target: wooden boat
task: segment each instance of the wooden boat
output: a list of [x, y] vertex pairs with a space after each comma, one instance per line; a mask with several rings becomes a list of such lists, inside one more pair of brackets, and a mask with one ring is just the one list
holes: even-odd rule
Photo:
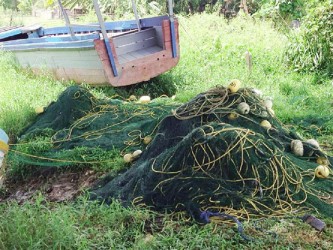
[[0, 32], [0, 49], [13, 52], [18, 63], [24, 68], [30, 69], [37, 74], [49, 73], [59, 80], [70, 80], [80, 83], [86, 83], [94, 85], [105, 85], [110, 84], [115, 87], [124, 86], [146, 81], [163, 73], [176, 66], [179, 60], [179, 47], [178, 22], [173, 17], [173, 13], [163, 16], [123, 21], [104, 22], [98, 8], [97, 1], [94, 1], [96, 13], [99, 20], [99, 24], [87, 25], [70, 25], [66, 15], [66, 27], [45, 28], [38, 26], [22, 27]]

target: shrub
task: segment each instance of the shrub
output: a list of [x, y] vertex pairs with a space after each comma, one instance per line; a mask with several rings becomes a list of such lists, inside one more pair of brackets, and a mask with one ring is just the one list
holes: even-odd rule
[[326, 3], [310, 11], [308, 15], [305, 19], [299, 32], [291, 33], [290, 43], [287, 49], [286, 57], [288, 64], [292, 66], [297, 71], [306, 71], [321, 72], [331, 77], [333, 76], [333, 14], [332, 16], [333, 6], [327, 1]]

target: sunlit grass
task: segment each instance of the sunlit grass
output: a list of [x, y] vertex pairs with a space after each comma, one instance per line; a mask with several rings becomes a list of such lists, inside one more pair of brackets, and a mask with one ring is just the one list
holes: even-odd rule
[[23, 72], [15, 63], [11, 54], [3, 53], [0, 51], [0, 111], [1, 116], [0, 119], [0, 127], [7, 131], [11, 135], [16, 135], [28, 124], [36, 117], [35, 110], [36, 107], [45, 106], [57, 98], [58, 94], [66, 87], [60, 83], [46, 76], [44, 77], [35, 77], [29, 72]]

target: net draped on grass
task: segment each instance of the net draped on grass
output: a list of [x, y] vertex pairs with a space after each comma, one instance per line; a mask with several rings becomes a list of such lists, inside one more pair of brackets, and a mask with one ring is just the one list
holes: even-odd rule
[[[98, 199], [110, 204], [113, 199], [118, 199], [125, 205], [144, 205], [159, 210], [180, 211], [187, 210], [194, 218], [199, 219], [201, 211], [223, 212], [242, 218], [257, 216], [282, 215], [309, 210], [314, 210], [328, 216], [333, 216], [332, 202], [333, 190], [333, 177], [317, 178], [314, 173], [319, 157], [326, 159], [329, 167], [333, 164], [333, 159], [318, 148], [307, 142], [280, 122], [258, 94], [249, 88], [243, 88], [234, 93], [220, 86], [198, 95], [187, 103], [180, 106], [158, 102], [146, 104], [116, 100], [98, 100], [82, 87], [70, 87], [60, 96], [58, 101], [50, 105], [24, 133], [15, 149], [11, 153], [10, 157], [14, 160], [36, 165], [59, 166], [84, 161], [84, 158], [78, 159], [75, 151], [76, 147], [86, 148], [86, 157], [89, 158], [89, 149], [93, 153], [117, 149], [123, 154], [140, 148], [144, 152], [131, 165], [127, 171], [115, 177], [102, 179], [90, 192], [91, 199]], [[293, 140], [302, 140], [304, 147], [304, 156], [296, 156], [290, 148]], [[34, 151], [28, 148], [33, 147], [35, 138], [45, 137], [48, 145]], [[148, 135], [154, 139], [146, 146], [142, 140]], [[247, 103], [249, 110], [244, 109], [240, 103]], [[36, 152], [33, 157], [28, 152]], [[266, 124], [261, 123], [266, 119]]]

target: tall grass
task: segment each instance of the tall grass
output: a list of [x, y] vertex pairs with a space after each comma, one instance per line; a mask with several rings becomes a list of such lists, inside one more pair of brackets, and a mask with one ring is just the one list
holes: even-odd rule
[[[278, 117], [287, 124], [297, 126], [300, 133], [307, 137], [314, 137], [332, 146], [333, 119], [332, 114], [333, 86], [328, 78], [323, 78], [310, 74], [301, 74], [290, 70], [283, 64], [283, 60], [287, 39], [284, 35], [274, 30], [269, 22], [240, 17], [228, 23], [220, 16], [203, 14], [189, 17], [180, 17], [181, 60], [177, 67], [150, 82], [127, 88], [122, 88], [117, 90], [101, 88], [92, 90], [97, 96], [106, 97], [116, 94], [126, 96], [130, 93], [159, 95], [165, 93], [170, 95], [176, 93], [178, 101], [186, 101], [199, 93], [219, 84], [226, 85], [230, 79], [239, 78], [242, 82], [243, 86], [257, 88], [263, 91], [264, 95], [274, 97], [274, 109]], [[307, 224], [302, 224], [296, 218], [290, 222], [267, 219], [256, 223], [266, 223], [262, 230], [258, 230], [254, 224], [246, 224], [246, 232], [254, 236], [256, 241], [248, 243], [242, 241], [234, 226], [222, 225], [218, 226], [212, 225], [203, 226], [194, 224], [174, 215], [157, 214], [146, 209], [132, 208], [124, 208], [116, 201], [110, 206], [87, 202], [84, 198], [74, 203], [53, 204], [47, 202], [38, 195], [35, 202], [20, 205], [14, 202], [0, 203], [0, 249], [160, 249], [281, 249], [312, 248], [315, 244], [317, 248], [329, 249], [333, 247], [331, 242], [333, 223], [331, 219], [326, 218], [327, 230], [318, 236]], [[0, 127], [9, 132], [13, 140], [35, 118], [34, 107], [49, 105], [68, 85], [45, 76], [37, 77], [18, 68], [13, 61], [10, 54], [1, 53], [0, 60]], [[247, 70], [244, 57], [245, 51], [250, 51], [253, 59], [253, 67], [251, 73]], [[266, 232], [274, 232], [278, 234], [277, 238]]]

